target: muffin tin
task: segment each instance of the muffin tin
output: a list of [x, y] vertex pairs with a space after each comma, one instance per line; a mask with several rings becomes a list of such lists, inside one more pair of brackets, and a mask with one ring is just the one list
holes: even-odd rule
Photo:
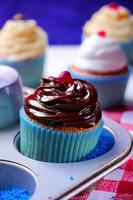
[[[132, 146], [132, 141], [131, 137], [126, 130], [122, 128], [119, 124], [105, 117], [104, 118], [105, 127], [102, 129], [115, 137], [115, 144], [111, 150], [105, 154], [96, 158], [90, 160], [73, 163], [61, 164], [63, 163], [55, 164], [57, 163], [40, 162], [42, 161], [33, 160], [23, 155], [19, 152], [19, 123], [7, 129], [0, 130], [0, 142], [1, 140], [0, 149], [0, 188], [15, 187], [21, 187], [27, 189], [30, 195], [32, 200], [63, 199], [68, 199], [77, 194], [83, 190], [87, 188], [110, 172], [117, 167], [123, 163], [131, 156]], [[32, 91], [29, 89], [24, 90], [26, 95]]]

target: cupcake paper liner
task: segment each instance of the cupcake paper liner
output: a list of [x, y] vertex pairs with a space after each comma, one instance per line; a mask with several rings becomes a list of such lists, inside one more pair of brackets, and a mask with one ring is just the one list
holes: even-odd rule
[[14, 117], [14, 112], [12, 102], [10, 98], [9, 100], [9, 98], [5, 93], [4, 91], [0, 91], [0, 117], [1, 115], [0, 120], [0, 129], [3, 128], [7, 127], [15, 123], [18, 119], [18, 114], [16, 117], [16, 113]]
[[103, 109], [113, 108], [114, 107], [119, 106], [123, 103], [124, 99], [124, 95], [128, 80], [130, 73], [131, 70], [129, 70], [129, 72], [122, 75], [112, 76], [102, 76], [86, 75], [78, 73], [75, 72], [71, 70], [71, 67], [68, 67], [69, 72], [70, 71], [73, 78], [80, 79], [87, 81], [93, 84], [96, 88], [97, 89], [100, 103]]
[[0, 60], [0, 64], [5, 65], [7, 65], [17, 70], [19, 73], [21, 77], [22, 81], [25, 86], [31, 87], [35, 87], [39, 85], [40, 81], [40, 78], [41, 80], [43, 74], [44, 58], [45, 58], [44, 55], [42, 55], [35, 58], [31, 59], [30, 59], [26, 61], [19, 61], [17, 62], [5, 60]]
[[14, 124], [18, 121], [19, 121], [19, 110], [23, 104], [23, 97], [21, 89], [21, 85], [19, 79], [17, 79], [11, 86], [10, 84], [10, 89], [7, 87], [0, 90], [0, 123], [0, 129], [3, 128], [5, 128]]
[[94, 150], [88, 155], [84, 158], [81, 160], [89, 160], [100, 156], [106, 153], [112, 149], [115, 143], [115, 138], [113, 134], [112, 134], [107, 130], [103, 128], [102, 132], [99, 137], [98, 142]]
[[95, 147], [98, 141], [99, 136], [103, 127], [103, 121], [101, 120], [98, 125], [95, 129], [91, 129], [87, 132], [70, 133], [60, 132], [51, 128], [44, 127], [31, 120], [26, 114], [23, 108], [22, 108], [20, 112], [20, 149], [21, 153], [33, 159], [49, 162], [60, 163], [74, 162], [79, 161], [91, 152]]
[[121, 42], [120, 45], [122, 48], [125, 54], [128, 61], [128, 63], [133, 64], [133, 40], [127, 40], [129, 41]]

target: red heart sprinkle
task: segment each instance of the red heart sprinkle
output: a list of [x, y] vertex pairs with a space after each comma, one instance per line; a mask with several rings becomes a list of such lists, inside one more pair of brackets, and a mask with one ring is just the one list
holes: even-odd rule
[[106, 37], [106, 32], [104, 31], [100, 31], [99, 30], [98, 35], [102, 37]]
[[59, 77], [58, 77], [60, 82], [65, 83], [73, 83], [73, 80], [70, 73], [68, 71], [64, 71], [60, 73]]
[[114, 2], [115, 3], [110, 3], [109, 5], [109, 9], [110, 8], [114, 10], [118, 10], [120, 6], [119, 4]]

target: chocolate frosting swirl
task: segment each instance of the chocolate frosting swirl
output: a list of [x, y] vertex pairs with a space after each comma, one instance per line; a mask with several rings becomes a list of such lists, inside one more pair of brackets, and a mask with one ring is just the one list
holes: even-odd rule
[[63, 82], [58, 78], [50, 77], [42, 79], [42, 83], [40, 87], [31, 95], [25, 98], [25, 104], [24, 108], [26, 113], [31, 119], [35, 120], [43, 125], [54, 126], [66, 126], [80, 128], [88, 128], [92, 127], [98, 123], [102, 115], [100, 107], [99, 107], [97, 91], [92, 85], [83, 81], [75, 79], [70, 82]]

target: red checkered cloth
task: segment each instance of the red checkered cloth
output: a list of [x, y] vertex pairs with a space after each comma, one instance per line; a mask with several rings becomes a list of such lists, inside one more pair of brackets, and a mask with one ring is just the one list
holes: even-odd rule
[[[90, 192], [87, 191], [71, 199], [74, 200], [133, 200], [133, 156], [130, 160], [106, 176], [99, 182], [95, 188], [95, 189]], [[133, 133], [133, 106], [126, 106], [124, 107], [115, 109], [104, 112], [104, 115], [116, 121], [126, 128], [132, 135]]]

